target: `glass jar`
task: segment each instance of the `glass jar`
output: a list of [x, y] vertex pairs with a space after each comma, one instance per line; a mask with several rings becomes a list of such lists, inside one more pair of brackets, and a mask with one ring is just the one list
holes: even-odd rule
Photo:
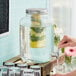
[[7, 68], [7, 75], [5, 76], [15, 76], [16, 70], [15, 63], [7, 62], [3, 64], [5, 65], [4, 66], [8, 67]]
[[51, 53], [53, 50], [53, 31], [52, 24], [49, 22], [52, 22], [48, 20], [50, 20], [48, 16], [48, 11], [45, 9], [26, 9], [26, 16], [22, 18], [21, 17], [20, 24], [20, 54], [23, 61], [25, 61], [30, 60], [35, 62], [36, 63], [42, 63], [50, 61], [51, 57]]
[[0, 76], [7, 76], [7, 67], [3, 66], [0, 66]]
[[31, 70], [32, 68], [34, 72], [34, 76], [41, 76], [41, 67], [37, 65], [34, 65], [30, 66]]
[[28, 65], [26, 64], [17, 64], [17, 67], [19, 67], [19, 71], [18, 69], [16, 73], [17, 73], [17, 76], [20, 76], [18, 75], [22, 76], [26, 76], [24, 74], [24, 70], [28, 69]]

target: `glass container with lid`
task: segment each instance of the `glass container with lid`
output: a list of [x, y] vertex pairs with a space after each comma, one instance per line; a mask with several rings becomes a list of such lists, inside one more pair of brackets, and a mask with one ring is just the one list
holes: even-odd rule
[[5, 62], [4, 65], [5, 66], [7, 67], [7, 74], [4, 76], [15, 76], [16, 72], [17, 69], [19, 69], [15, 67], [15, 63], [9, 62]]
[[52, 24], [49, 22], [51, 22], [48, 16], [48, 11], [46, 9], [42, 9], [38, 8], [40, 9], [36, 9], [32, 8], [34, 9], [26, 9], [26, 16], [22, 18], [21, 17], [20, 24], [20, 54], [23, 61], [25, 61], [30, 60], [35, 62], [36, 63], [42, 63], [50, 61], [51, 57], [51, 53], [53, 50], [53, 31]]

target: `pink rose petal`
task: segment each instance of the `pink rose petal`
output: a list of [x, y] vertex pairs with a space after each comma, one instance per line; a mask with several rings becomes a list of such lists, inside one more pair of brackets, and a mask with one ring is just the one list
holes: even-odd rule
[[65, 50], [65, 54], [68, 56], [76, 56], [76, 47], [66, 47]]

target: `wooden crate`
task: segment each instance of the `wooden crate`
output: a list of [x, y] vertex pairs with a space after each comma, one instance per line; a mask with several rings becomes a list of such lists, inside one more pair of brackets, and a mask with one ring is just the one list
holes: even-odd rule
[[[35, 63], [28, 63], [29, 67], [31, 65], [37, 65], [41, 67], [41, 76], [50, 76], [50, 72], [51, 72], [53, 68], [56, 64], [57, 61], [55, 57], [54, 59], [53, 59], [50, 61], [46, 63], [39, 64]], [[23, 62], [20, 57], [21, 56], [17, 56], [9, 60], [8, 60], [4, 62], [8, 62], [19, 63], [25, 63], [27, 62]], [[60, 64], [64, 63], [65, 59], [65, 55], [63, 53], [59, 58], [59, 63], [62, 63]]]

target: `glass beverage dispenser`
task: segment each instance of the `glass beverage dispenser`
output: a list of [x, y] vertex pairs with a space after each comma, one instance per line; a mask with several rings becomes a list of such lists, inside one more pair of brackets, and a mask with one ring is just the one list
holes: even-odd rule
[[53, 50], [53, 29], [51, 24], [49, 20], [50, 20], [48, 17], [48, 11], [45, 9], [26, 9], [26, 16], [22, 18], [21, 17], [20, 24], [20, 54], [23, 61], [25, 61], [30, 60], [35, 62], [36, 63], [44, 63], [50, 61], [51, 57], [51, 53]]

